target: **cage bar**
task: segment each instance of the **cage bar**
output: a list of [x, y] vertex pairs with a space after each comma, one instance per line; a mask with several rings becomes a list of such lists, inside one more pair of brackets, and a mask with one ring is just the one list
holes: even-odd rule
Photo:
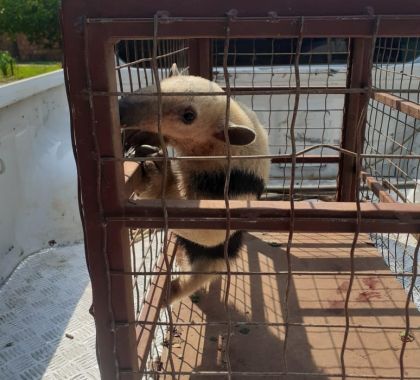
[[[403, 331], [398, 360], [400, 378], [420, 378], [420, 369], [413, 358], [420, 347], [408, 335], [417, 330], [418, 316], [411, 301], [418, 294], [417, 261], [420, 226], [420, 206], [417, 199], [420, 153], [417, 146], [419, 110], [420, 76], [415, 61], [420, 50], [420, 10], [416, 0], [405, 0], [399, 3], [358, 0], [341, 4], [327, 0], [317, 3], [300, 0], [279, 11], [274, 1], [250, 2], [183, 2], [183, 7], [168, 1], [138, 5], [135, 1], [127, 0], [117, 3], [110, 1], [64, 1], [62, 14], [65, 54], [65, 73], [70, 105], [75, 154], [79, 176], [80, 205], [83, 218], [87, 261], [92, 282], [99, 365], [103, 379], [161, 376], [169, 378], [198, 375], [213, 378], [252, 377], [395, 378], [395, 373], [375, 362], [369, 367], [354, 368], [350, 355], [351, 347], [367, 351], [360, 330], [386, 338], [393, 351], [397, 349], [386, 331]], [[120, 96], [149, 96], [158, 99], [158, 130], [162, 120], [162, 99], [167, 96], [207, 96], [203, 93], [161, 93], [160, 82], [170, 75], [170, 67], [175, 60], [183, 73], [198, 75], [219, 83], [224, 91], [216, 96], [227, 97], [227, 117], [231, 99], [242, 101], [255, 111], [269, 132], [270, 156], [233, 157], [228, 144], [224, 157], [228, 165], [223, 199], [217, 200], [167, 200], [165, 188], [171, 165], [190, 160], [218, 160], [221, 156], [183, 157], [169, 148], [161, 133], [150, 144], [163, 147], [163, 156], [153, 157], [124, 153], [126, 137], [132, 130], [119, 126], [117, 102]], [[223, 281], [209, 287], [210, 303], [223, 317], [212, 321], [197, 305], [186, 300], [175, 308], [165, 307], [174, 270], [176, 247], [169, 229], [225, 229], [224, 252], [227, 270], [219, 272]], [[261, 200], [230, 200], [228, 189], [232, 159], [258, 160], [271, 158], [270, 181]], [[246, 345], [247, 325], [262, 329], [269, 342], [281, 351], [269, 372], [264, 366], [245, 371], [238, 367], [235, 352]], [[309, 341], [315, 338], [312, 329], [333, 334], [331, 357], [339, 357], [328, 372], [310, 361]], [[136, 200], [133, 194], [146, 181], [145, 166], [151, 163], [163, 167], [162, 192], [153, 200]], [[186, 360], [203, 360], [187, 339], [208, 349], [214, 343], [221, 346], [216, 366], [185, 367]], [[229, 231], [239, 229], [248, 231], [243, 259], [233, 262], [227, 260]], [[367, 316], [373, 307], [379, 282], [387, 295], [385, 308], [374, 311], [381, 323], [372, 324]], [[311, 367], [297, 368], [293, 352], [295, 342]], [[267, 319], [246, 320], [247, 303]], [[256, 288], [263, 289], [263, 305], [247, 290]], [[216, 342], [201, 342], [215, 331], [223, 331]], [[408, 289], [407, 298], [401, 301], [403, 292], [395, 277]], [[154, 84], [155, 90], [147, 94], [137, 91]], [[326, 305], [320, 294], [327, 294], [334, 306]], [[309, 300], [314, 298], [320, 303], [311, 310]], [[321, 266], [335, 261], [333, 270]], [[270, 321], [269, 309], [278, 319]], [[266, 252], [266, 258], [258, 257], [257, 252]], [[375, 256], [375, 243], [382, 255]], [[268, 331], [278, 337], [270, 341]]]

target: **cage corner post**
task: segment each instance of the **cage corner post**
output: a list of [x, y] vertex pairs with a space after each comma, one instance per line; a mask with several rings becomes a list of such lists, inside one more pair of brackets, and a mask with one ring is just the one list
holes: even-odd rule
[[[367, 92], [352, 92], [345, 95], [345, 105], [343, 118], [342, 131], [341, 148], [353, 152], [357, 152], [357, 141], [363, 142], [366, 121], [367, 107], [369, 101]], [[371, 68], [371, 53], [373, 48], [372, 38], [353, 38], [351, 41], [351, 50], [347, 78], [347, 88], [352, 89], [358, 88], [365, 91], [369, 85], [370, 72]], [[356, 159], [342, 153], [340, 158], [339, 167], [339, 173], [337, 193], [337, 200], [343, 202], [354, 202], [356, 199], [356, 191], [359, 172], [358, 174], [356, 170]], [[359, 147], [360, 151], [363, 151], [363, 147]], [[360, 122], [360, 128], [357, 127]]]
[[211, 43], [210, 39], [206, 38], [198, 38], [194, 39], [189, 39], [189, 52], [188, 56], [189, 66], [189, 74], [192, 75], [200, 76], [209, 80], [212, 80], [212, 65], [210, 57], [211, 57]]
[[75, 155], [78, 172], [81, 212], [83, 216], [86, 256], [92, 285], [93, 305], [95, 320], [97, 356], [102, 380], [120, 378], [121, 371], [129, 373], [124, 379], [132, 379], [138, 370], [136, 338], [135, 320], [131, 276], [113, 276], [112, 271], [131, 271], [128, 232], [126, 228], [107, 223], [107, 214], [121, 214], [126, 201], [123, 166], [121, 161], [103, 162], [102, 157], [122, 158], [122, 148], [116, 107], [118, 102], [115, 97], [97, 97], [92, 95], [92, 90], [113, 91], [116, 87], [115, 80], [113, 43], [103, 35], [88, 34], [87, 12], [78, 1], [73, 3], [67, 1], [63, 3], [62, 17], [65, 63], [64, 67], [71, 113], [71, 121]]
[[[97, 141], [100, 157], [111, 157], [117, 160], [101, 161], [101, 190], [100, 194], [103, 205], [103, 210], [105, 219], [104, 254], [103, 260], [108, 260], [108, 272], [110, 307], [110, 314], [113, 319], [111, 326], [115, 332], [113, 346], [118, 374], [120, 370], [128, 371], [123, 379], [134, 379], [134, 373], [138, 371], [137, 344], [134, 309], [133, 285], [131, 276], [111, 276], [110, 271], [118, 271], [127, 272], [131, 271], [131, 265], [128, 229], [120, 224], [106, 223], [106, 215], [122, 215], [127, 200], [124, 176], [123, 162], [117, 159], [122, 159], [123, 155], [117, 107], [119, 102], [115, 96], [99, 96], [93, 98], [92, 104], [94, 113], [94, 122], [97, 135]], [[88, 45], [87, 50], [92, 90], [104, 90], [108, 92], [116, 92], [116, 84], [114, 48], [115, 41], [100, 35], [91, 32], [87, 36]]]

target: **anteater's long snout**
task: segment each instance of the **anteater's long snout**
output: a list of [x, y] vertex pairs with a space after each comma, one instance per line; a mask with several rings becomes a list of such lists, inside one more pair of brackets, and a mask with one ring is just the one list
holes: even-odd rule
[[138, 149], [143, 145], [160, 146], [160, 140], [157, 134], [149, 130], [148, 126], [153, 123], [153, 117], [157, 112], [157, 104], [153, 98], [149, 99], [145, 97], [133, 96], [127, 96], [119, 99], [119, 108], [120, 124], [123, 129], [126, 127], [134, 127], [137, 129], [125, 129], [124, 134], [122, 135], [124, 150], [126, 153], [132, 148], [134, 148], [137, 154]]
[[144, 122], [152, 118], [157, 112], [157, 102], [153, 99], [149, 99], [145, 97], [135, 96], [129, 96], [122, 97], [119, 101], [119, 106], [120, 124], [127, 127], [132, 126], [139, 125]]

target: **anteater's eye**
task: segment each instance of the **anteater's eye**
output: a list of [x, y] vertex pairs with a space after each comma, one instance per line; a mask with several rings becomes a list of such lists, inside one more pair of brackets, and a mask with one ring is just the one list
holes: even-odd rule
[[197, 116], [195, 110], [191, 108], [186, 108], [188, 109], [185, 109], [182, 115], [182, 120], [185, 124], [189, 124], [193, 123]]

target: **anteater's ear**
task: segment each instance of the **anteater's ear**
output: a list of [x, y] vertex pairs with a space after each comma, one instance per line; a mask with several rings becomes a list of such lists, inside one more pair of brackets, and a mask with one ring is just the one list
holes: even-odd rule
[[176, 63], [173, 63], [171, 67], [169, 76], [171, 77], [172, 76], [177, 76], [181, 75], [179, 71]]
[[[243, 146], [251, 144], [255, 140], [256, 136], [254, 131], [248, 127], [242, 125], [238, 125], [230, 122], [228, 126], [228, 130], [229, 142], [232, 145]], [[214, 137], [224, 142], [226, 141], [224, 133], [224, 129], [214, 135]]]

